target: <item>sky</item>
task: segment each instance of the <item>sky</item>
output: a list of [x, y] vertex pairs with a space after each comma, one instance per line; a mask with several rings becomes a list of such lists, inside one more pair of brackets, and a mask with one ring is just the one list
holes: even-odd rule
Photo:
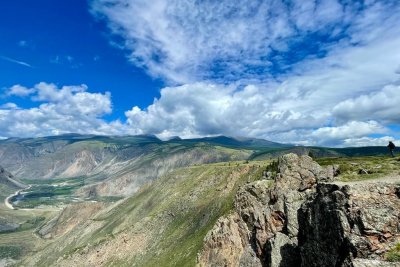
[[389, 140], [400, 143], [400, 1], [286, 0], [152, 0], [37, 0], [7, 0], [0, 3], [0, 137], [33, 137], [71, 133], [114, 135], [152, 134], [164, 139], [174, 136], [186, 138], [220, 135], [261, 138], [284, 143], [338, 147], [351, 146], [386, 145]]

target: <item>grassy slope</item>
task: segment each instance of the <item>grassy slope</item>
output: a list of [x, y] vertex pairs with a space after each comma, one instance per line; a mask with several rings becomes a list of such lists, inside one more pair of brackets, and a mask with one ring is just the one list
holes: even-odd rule
[[[54, 264], [57, 258], [64, 257], [60, 265], [71, 265], [75, 260], [84, 259], [94, 259], [99, 258], [99, 262], [91, 262], [98, 265], [102, 261], [104, 265], [117, 266], [193, 266], [198, 252], [202, 246], [203, 238], [219, 217], [227, 213], [231, 210], [235, 192], [240, 184], [260, 178], [263, 169], [267, 162], [252, 162], [248, 164], [241, 162], [232, 162], [197, 166], [180, 169], [144, 187], [134, 196], [122, 202], [115, 207], [98, 215], [94, 220], [95, 227], [91, 228], [87, 225], [83, 225], [46, 247], [38, 254], [33, 257], [37, 260], [33, 264], [37, 266], [48, 266]], [[147, 238], [138, 246], [137, 238], [143, 234]], [[117, 251], [118, 253], [107, 254], [107, 251]]]
[[[400, 175], [400, 158], [394, 158], [386, 156], [368, 156], [364, 157], [355, 157], [325, 158], [315, 159], [319, 164], [323, 166], [337, 164], [340, 166], [340, 174], [338, 178], [342, 181], [353, 181], [377, 178], [388, 175]], [[361, 170], [365, 170], [369, 172], [369, 174], [360, 174], [359, 171]]]

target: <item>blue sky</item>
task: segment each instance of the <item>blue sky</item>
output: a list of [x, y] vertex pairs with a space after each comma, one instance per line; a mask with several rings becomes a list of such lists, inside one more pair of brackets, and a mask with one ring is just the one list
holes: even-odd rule
[[[113, 101], [115, 106], [109, 118], [113, 119], [124, 116], [124, 111], [130, 109], [133, 104], [144, 107], [152, 103], [154, 97], [158, 96], [159, 89], [164, 85], [161, 80], [146, 75], [143, 70], [129, 63], [125, 57], [126, 52], [110, 45], [111, 40], [105, 24], [93, 17], [90, 13], [89, 5], [86, 1], [78, 0], [63, 1], [43, 0], [37, 1], [19, 0], [17, 1], [1, 1], [0, 6], [2, 13], [0, 20], [0, 67], [1, 73], [0, 88], [8, 88], [15, 84], [19, 84], [30, 87], [42, 81], [46, 81], [60, 85], [76, 85], [85, 84], [89, 87], [89, 91], [103, 92], [108, 91], [112, 92]], [[14, 98], [9, 100], [28, 108], [36, 105], [26, 99]], [[19, 64], [11, 60], [24, 62], [33, 67]]]
[[341, 146], [384, 145], [389, 140], [400, 141], [400, 4], [396, 1], [358, 1], [330, 0], [312, 1], [254, 0], [222, 1], [134, 0], [98, 0], [40, 1], [15, 0], [0, 2], [0, 90], [0, 137], [50, 135], [71, 132], [103, 134], [154, 134], [164, 139], [170, 136], [194, 137], [214, 135], [246, 136], [269, 139], [274, 141], [308, 145]]

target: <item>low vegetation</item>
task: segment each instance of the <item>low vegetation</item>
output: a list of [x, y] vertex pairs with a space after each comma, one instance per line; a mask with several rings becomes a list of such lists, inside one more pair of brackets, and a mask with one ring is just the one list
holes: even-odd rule
[[23, 248], [19, 246], [0, 246], [0, 259], [3, 258], [7, 258], [18, 259], [22, 256], [23, 252]]
[[338, 178], [342, 181], [357, 181], [369, 179], [373, 179], [389, 175], [400, 175], [400, 163], [399, 158], [395, 158], [384, 156], [369, 156], [367, 157], [354, 157], [350, 158], [346, 157], [328, 158], [317, 158], [316, 160], [319, 164], [323, 166], [336, 164], [339, 165], [340, 174]]
[[57, 179], [51, 180], [46, 183], [42, 180], [35, 180], [31, 181], [31, 187], [28, 189], [23, 191], [18, 195], [11, 198], [10, 200], [15, 208], [22, 209], [29, 209], [36, 208], [40, 206], [58, 206], [67, 204], [79, 200], [73, 196], [74, 192], [78, 189], [84, 185], [84, 179], [81, 177], [78, 178], [62, 179]]
[[400, 243], [397, 243], [395, 247], [388, 251], [385, 256], [387, 261], [394, 262], [400, 262]]

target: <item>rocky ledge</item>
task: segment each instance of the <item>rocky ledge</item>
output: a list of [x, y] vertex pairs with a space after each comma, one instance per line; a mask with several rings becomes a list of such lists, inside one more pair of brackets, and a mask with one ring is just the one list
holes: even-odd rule
[[334, 177], [338, 172], [338, 166], [321, 167], [308, 156], [299, 157], [294, 154], [288, 154], [279, 158], [276, 172], [273, 176], [273, 180], [262, 180], [250, 183], [240, 188], [236, 195], [234, 212], [228, 216], [220, 218], [210, 232], [206, 235], [203, 248], [198, 257], [198, 266], [252, 266], [257, 267], [270, 266], [275, 267], [308, 266], [399, 266], [398, 264], [385, 261], [385, 253], [400, 242], [400, 185], [385, 183], [373, 183], [346, 185], [341, 186], [334, 183]]

